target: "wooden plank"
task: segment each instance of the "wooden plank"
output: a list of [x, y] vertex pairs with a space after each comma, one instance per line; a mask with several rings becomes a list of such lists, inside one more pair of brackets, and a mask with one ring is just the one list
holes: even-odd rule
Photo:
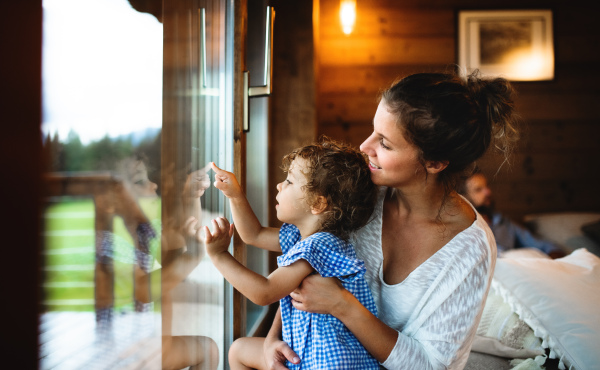
[[521, 129], [522, 133], [522, 138], [519, 144], [519, 150], [526, 151], [560, 151], [569, 150], [580, 151], [584, 150], [589, 151], [591, 155], [595, 154], [600, 155], [600, 148], [597, 143], [600, 137], [600, 122], [596, 121], [584, 120], [530, 120], [524, 123]]
[[334, 9], [327, 8], [320, 12], [321, 37], [325, 39], [340, 38], [383, 37], [387, 36], [432, 37], [455, 37], [455, 15], [452, 9], [416, 9], [393, 7], [375, 7], [368, 3], [357, 1], [357, 16], [355, 26], [350, 35], [345, 35], [342, 30], [339, 15], [339, 6]]
[[97, 172], [78, 172], [74, 174], [58, 172], [54, 173], [46, 173], [44, 176], [44, 187], [46, 192], [45, 196], [91, 196], [102, 192], [106, 192], [119, 185], [122, 181], [113, 174], [105, 171], [99, 171]]
[[432, 65], [455, 63], [455, 41], [453, 37], [392, 37], [386, 36], [375, 38], [353, 38], [323, 39], [319, 42], [321, 47], [319, 58], [321, 65], [372, 65], [415, 64]]
[[323, 77], [318, 83], [319, 94], [336, 93], [349, 93], [362, 94], [370, 96], [377, 96], [380, 90], [387, 88], [395, 81], [400, 78], [416, 73], [429, 72], [443, 72], [450, 71], [451, 66], [446, 64], [432, 65], [422, 65], [418, 64], [412, 65], [399, 64], [400, 65], [358, 65], [336, 66], [321, 66], [320, 72]]
[[365, 124], [372, 122], [378, 103], [376, 94], [371, 95], [367, 94], [321, 94], [317, 103], [318, 119], [321, 125], [339, 122], [361, 122]]
[[[553, 15], [555, 27], [554, 37], [559, 39], [565, 36], [569, 37], [574, 36], [580, 39], [586, 39], [588, 35], [600, 35], [598, 27], [598, 5], [594, 3], [579, 1], [574, 1], [567, 4], [565, 3], [561, 4], [560, 9], [555, 9]], [[561, 24], [568, 24], [570, 27], [560, 27]], [[586, 53], [580, 53], [578, 54], [586, 55]]]
[[578, 94], [574, 93], [566, 94], [558, 94], [546, 93], [541, 91], [536, 94], [519, 94], [515, 102], [517, 110], [524, 119], [570, 120], [595, 119], [600, 119], [600, 111], [597, 107], [600, 97], [600, 93], [592, 94]]
[[590, 62], [588, 61], [600, 62], [600, 51], [597, 46], [600, 44], [600, 35], [587, 34], [586, 38], [580, 35], [562, 36], [556, 38], [556, 48], [562, 51], [556, 57], [557, 62], [579, 62], [583, 61]]
[[355, 147], [359, 147], [362, 142], [372, 133], [373, 129], [372, 125], [348, 124], [334, 124], [330, 125], [320, 125], [318, 133], [320, 135], [326, 135], [337, 140], [342, 141]]
[[[361, 7], [358, 14], [367, 7], [378, 8], [385, 8], [390, 9], [395, 8], [408, 9], [406, 10], [415, 9], [415, 10], [422, 9], [436, 10], [439, 9], [451, 9], [457, 5], [451, 3], [446, 0], [429, 0], [425, 1], [421, 0], [404, 0], [400, 1], [396, 0], [370, 0], [361, 4], [360, 0], [357, 3], [357, 7]], [[338, 12], [340, 1], [338, 0], [319, 0], [320, 6], [325, 13]], [[492, 1], [500, 1], [498, 0], [489, 0]]]
[[[585, 150], [579, 151], [572, 150], [564, 151], [538, 151], [523, 153], [513, 153], [510, 158], [510, 163], [503, 165], [500, 174], [501, 178], [505, 178], [510, 181], [560, 181], [571, 180], [583, 181], [600, 180], [600, 175], [599, 166], [595, 160], [590, 161], [590, 159], [600, 157], [600, 151], [589, 151]], [[502, 156], [487, 154], [485, 158], [479, 161], [478, 165], [488, 173], [493, 173], [497, 172], [503, 162]]]
[[572, 93], [581, 94], [587, 93], [592, 94], [597, 94], [600, 81], [600, 74], [594, 72], [597, 68], [598, 62], [590, 61], [578, 61], [576, 62], [557, 62], [555, 69], [555, 78], [553, 81], [531, 82], [513, 82], [513, 86], [519, 94], [527, 95], [541, 93], [568, 94]]
[[491, 180], [491, 186], [498, 210], [517, 220], [521, 220], [524, 215], [534, 213], [559, 212], [567, 210], [577, 212], [597, 212], [600, 208], [600, 198], [597, 191], [597, 182], [574, 181], [537, 181], [515, 182], [503, 182]]
[[[243, 97], [246, 92], [244, 90], [244, 71], [248, 71], [247, 58], [248, 52], [247, 48], [248, 38], [248, 0], [236, 1], [234, 9], [234, 96], [239, 97]], [[244, 116], [244, 104], [243, 99], [234, 99], [234, 141], [233, 145], [234, 155], [234, 172], [239, 179], [243, 190], [246, 188], [246, 152], [247, 148], [246, 135], [243, 131], [243, 126], [244, 118], [250, 119]], [[232, 338], [227, 338], [233, 340], [246, 335], [246, 300], [240, 292], [234, 289], [231, 305], [234, 318], [232, 323], [228, 324], [232, 326]], [[236, 233], [233, 239], [234, 258], [244, 264], [246, 263], [246, 246], [237, 233]]]

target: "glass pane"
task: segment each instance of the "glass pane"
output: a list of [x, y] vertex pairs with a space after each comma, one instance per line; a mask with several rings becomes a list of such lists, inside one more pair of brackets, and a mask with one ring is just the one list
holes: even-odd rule
[[[206, 28], [202, 36], [202, 12], [187, 1], [159, 1], [97, 0], [43, 0], [43, 133], [46, 164], [43, 251], [43, 306], [40, 324], [40, 368], [158, 369], [167, 367], [182, 368], [199, 364], [206, 369], [224, 368], [226, 299], [223, 279], [210, 263], [201, 246], [184, 226], [191, 215], [198, 219], [197, 227], [208, 224], [209, 218], [227, 213], [223, 199], [210, 187], [202, 168], [211, 160], [231, 169], [232, 160], [231, 65], [226, 37], [227, 10], [225, 0], [209, 1], [203, 4]], [[206, 45], [205, 62], [201, 55], [201, 40]]]
[[[200, 179], [207, 186], [211, 184], [204, 174], [210, 161], [229, 169], [233, 162], [233, 129], [231, 108], [232, 79], [228, 56], [230, 52], [226, 43], [227, 6], [224, 0], [202, 1], [199, 8], [189, 7], [190, 2], [182, 1], [165, 2], [164, 12], [165, 44], [164, 104], [165, 112], [163, 126], [163, 169], [174, 168], [174, 175], [163, 175], [163, 184], [174, 187], [163, 194], [163, 226], [177, 231], [188, 216], [185, 204], [187, 197], [177, 189], [185, 189], [188, 176]], [[198, 249], [185, 260], [181, 267], [175, 265], [176, 274], [163, 274], [163, 336], [184, 337], [193, 344], [193, 351], [200, 359], [214, 355], [219, 357], [219, 367], [224, 368], [226, 355], [225, 334], [226, 301], [224, 280], [205, 254], [201, 245], [186, 242], [188, 250]], [[208, 225], [213, 218], [226, 214], [224, 199], [218, 190], [211, 186], [205, 189], [201, 199], [201, 213], [197, 226]], [[163, 254], [177, 254], [179, 249], [178, 241], [163, 243]], [[168, 353], [178, 353], [175, 348], [170, 347]]]

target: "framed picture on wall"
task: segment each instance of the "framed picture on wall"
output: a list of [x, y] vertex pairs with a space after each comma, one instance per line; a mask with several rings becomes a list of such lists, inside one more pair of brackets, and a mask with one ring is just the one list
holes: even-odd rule
[[460, 67], [469, 71], [479, 69], [483, 75], [498, 75], [514, 81], [535, 81], [552, 80], [554, 76], [554, 58], [552, 16], [552, 10], [466, 10], [458, 12], [458, 62]]

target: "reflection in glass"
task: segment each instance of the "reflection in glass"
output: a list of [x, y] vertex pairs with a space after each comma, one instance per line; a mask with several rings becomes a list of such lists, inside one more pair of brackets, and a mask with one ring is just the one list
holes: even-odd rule
[[[140, 8], [141, 3], [162, 5], [162, 1], [94, 0], [44, 0], [43, 89], [43, 122], [46, 198], [44, 211], [42, 288], [43, 294], [40, 328], [40, 368], [78, 369], [163, 368], [224, 368], [224, 283], [193, 236], [195, 230], [217, 214], [225, 214], [224, 206], [212, 193], [204, 165], [208, 160], [231, 162], [228, 128], [231, 115], [226, 110], [225, 49], [225, 1], [210, 2], [207, 13], [207, 77], [218, 93], [210, 97], [199, 96], [197, 89], [189, 89], [189, 84], [197, 82], [198, 58], [188, 58], [198, 53], [198, 9], [180, 9], [182, 1], [173, 1], [163, 14]], [[163, 52], [168, 54], [169, 65], [163, 66]]]

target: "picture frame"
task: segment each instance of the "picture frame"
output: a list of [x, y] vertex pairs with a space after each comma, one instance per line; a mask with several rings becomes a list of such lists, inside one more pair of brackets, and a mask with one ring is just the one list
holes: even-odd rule
[[458, 63], [460, 67], [468, 72], [478, 69], [484, 75], [497, 75], [512, 81], [545, 81], [554, 79], [554, 49], [552, 17], [552, 11], [548, 9], [538, 10], [462, 10], [458, 12]]

